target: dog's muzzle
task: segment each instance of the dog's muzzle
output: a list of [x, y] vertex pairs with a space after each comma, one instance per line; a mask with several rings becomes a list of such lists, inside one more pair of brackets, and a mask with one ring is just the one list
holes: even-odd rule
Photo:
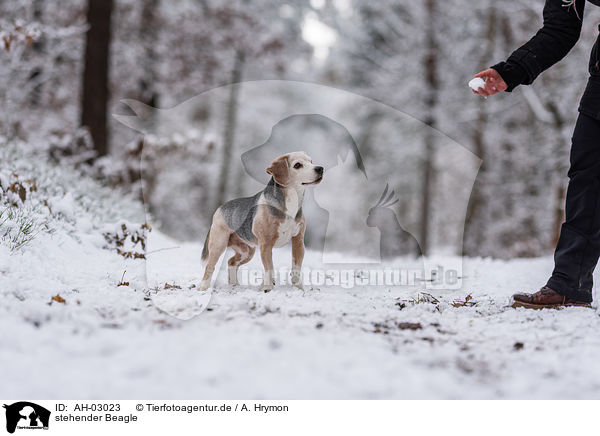
[[314, 168], [314, 169], [317, 174], [317, 178], [313, 181], [311, 182], [301, 183], [304, 185], [312, 185], [320, 183], [322, 181], [324, 169], [322, 166], [318, 166]]

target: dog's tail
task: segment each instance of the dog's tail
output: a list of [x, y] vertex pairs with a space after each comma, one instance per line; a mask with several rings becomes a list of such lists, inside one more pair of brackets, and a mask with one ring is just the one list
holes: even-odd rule
[[209, 230], [206, 237], [202, 252], [201, 258], [202, 262], [205, 262], [207, 260], [209, 253], [208, 248], [210, 233], [210, 228]]

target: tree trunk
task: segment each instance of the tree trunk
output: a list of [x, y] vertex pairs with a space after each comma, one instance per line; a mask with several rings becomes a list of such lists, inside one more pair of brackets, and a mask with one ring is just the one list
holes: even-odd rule
[[227, 196], [229, 175], [231, 166], [234, 137], [237, 121], [238, 98], [244, 60], [244, 54], [239, 50], [236, 54], [232, 75], [230, 93], [227, 106], [225, 128], [223, 136], [223, 148], [221, 168], [218, 188], [215, 203], [215, 209], [224, 203]]
[[[29, 93], [29, 104], [33, 107], [38, 107], [42, 94], [42, 87], [41, 80], [43, 73], [43, 69], [41, 64], [37, 64], [31, 71], [29, 77], [29, 84], [30, 88]], [[33, 20], [40, 23], [43, 21], [43, 5], [42, 0], [33, 0]], [[42, 37], [33, 43], [32, 47], [36, 57], [40, 56], [44, 48], [44, 38]]]
[[154, 48], [156, 41], [157, 32], [159, 28], [157, 24], [157, 16], [156, 12], [159, 4], [159, 0], [144, 0], [142, 7], [140, 25], [140, 38], [143, 49], [143, 57], [141, 60], [141, 76], [139, 82], [140, 101], [155, 108], [158, 104], [158, 95], [155, 89], [156, 75], [156, 70], [155, 66], [156, 60], [156, 54]]
[[427, 51], [424, 60], [424, 67], [427, 87], [429, 95], [426, 100], [426, 106], [427, 114], [425, 122], [430, 127], [426, 129], [424, 140], [424, 147], [425, 151], [423, 159], [422, 175], [423, 179], [422, 184], [423, 188], [422, 192], [421, 207], [421, 223], [419, 243], [423, 255], [429, 254], [429, 246], [432, 194], [434, 172], [433, 165], [435, 154], [435, 139], [433, 129], [436, 123], [435, 114], [435, 108], [437, 104], [437, 94], [439, 86], [437, 78], [437, 61], [438, 49], [435, 37], [438, 30], [435, 25], [436, 5], [436, 0], [426, 0], [426, 4], [427, 20], [426, 24], [427, 32]]
[[107, 108], [109, 95], [108, 90], [109, 60], [109, 54], [111, 34], [111, 15], [113, 7], [113, 0], [88, 0], [87, 20], [89, 28], [86, 35], [85, 61], [83, 77], [83, 85], [81, 115], [81, 125], [88, 128], [92, 137], [95, 149], [100, 156], [107, 154], [108, 150], [107, 127]]
[[[475, 153], [482, 161], [477, 179], [474, 184], [467, 210], [463, 240], [463, 254], [469, 256], [474, 256], [478, 254], [477, 247], [481, 246], [484, 236], [480, 217], [482, 210], [485, 206], [485, 196], [481, 191], [481, 186], [485, 185], [484, 179], [487, 172], [485, 161], [486, 147], [484, 134], [488, 121], [488, 115], [482, 99], [479, 99], [478, 105], [479, 109], [477, 118], [473, 132], [473, 141], [475, 149]], [[486, 32], [486, 46], [479, 64], [481, 70], [489, 63], [489, 59], [492, 53], [496, 38], [496, 9], [493, 7], [489, 9]]]

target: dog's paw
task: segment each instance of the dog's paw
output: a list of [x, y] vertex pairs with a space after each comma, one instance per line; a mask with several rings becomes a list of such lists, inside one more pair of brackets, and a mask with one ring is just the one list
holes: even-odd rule
[[208, 280], [203, 280], [205, 281], [201, 281], [201, 282], [197, 289], [199, 290], [197, 291], [206, 291], [210, 286], [210, 281]]
[[302, 275], [296, 273], [292, 273], [291, 277], [290, 278], [290, 282], [291, 284], [299, 289], [300, 289], [304, 290], [304, 286], [302, 286]]
[[302, 275], [299, 270], [293, 270], [290, 276], [290, 281], [292, 285], [302, 290], [303, 290]]
[[262, 284], [260, 288], [261, 291], [266, 293], [271, 291], [274, 287], [274, 285], [270, 284]]
[[237, 268], [233, 267], [229, 267], [228, 272], [228, 284], [232, 286], [238, 286], [239, 284], [237, 274]]

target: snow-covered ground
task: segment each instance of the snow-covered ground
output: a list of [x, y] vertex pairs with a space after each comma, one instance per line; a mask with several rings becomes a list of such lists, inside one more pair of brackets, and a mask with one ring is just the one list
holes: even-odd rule
[[[426, 296], [421, 285], [393, 288], [383, 286], [279, 288], [265, 294], [252, 287], [231, 287], [219, 281], [206, 310], [185, 321], [164, 312], [194, 314], [193, 304], [199, 297], [191, 286], [200, 278], [200, 244], [175, 242], [153, 229], [147, 249], [147, 260], [123, 258], [103, 237], [103, 232], [117, 234], [124, 222], [128, 229], [138, 228], [144, 218], [139, 204], [66, 171], [18, 154], [11, 162], [20, 179], [36, 176], [37, 187], [19, 207], [26, 208], [40, 227], [32, 240], [13, 250], [8, 240], [0, 241], [0, 367], [3, 375], [0, 398], [318, 398], [360, 399], [399, 398], [600, 398], [600, 319], [596, 309], [575, 308], [536, 311], [506, 307], [513, 291], [536, 289], [543, 284], [552, 267], [551, 258], [506, 261], [464, 259], [462, 290], [431, 291], [433, 298]], [[289, 263], [289, 247], [275, 254], [276, 266]], [[308, 268], [318, 265], [318, 254], [308, 251], [305, 263]], [[4, 164], [0, 167], [3, 187], [11, 177]], [[258, 255], [248, 267], [260, 268]], [[438, 258], [441, 265], [456, 259]]]

